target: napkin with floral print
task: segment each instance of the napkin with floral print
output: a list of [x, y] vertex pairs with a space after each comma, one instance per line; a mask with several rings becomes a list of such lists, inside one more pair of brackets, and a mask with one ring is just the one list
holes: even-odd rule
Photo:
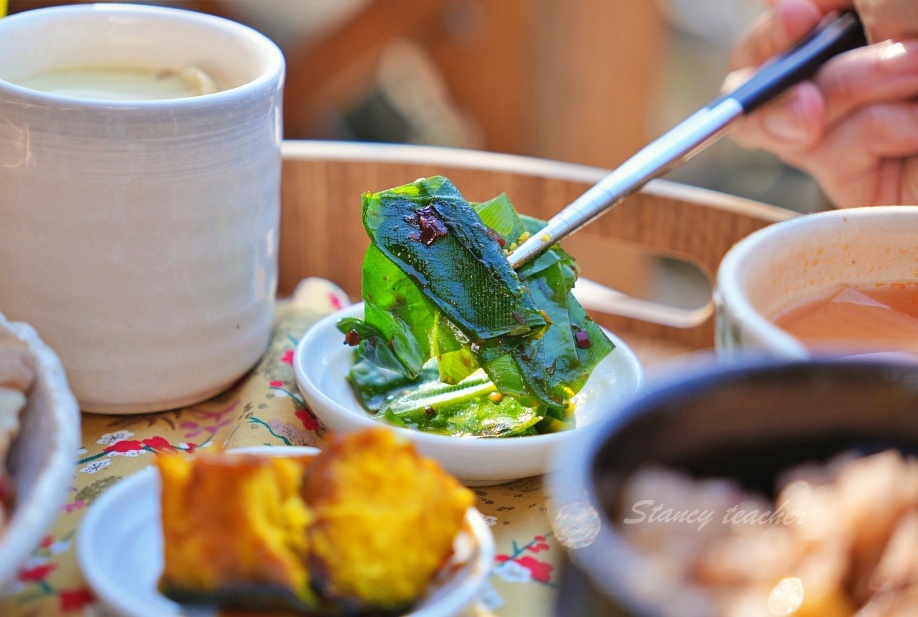
[[[134, 415], [82, 414], [82, 445], [75, 464], [72, 491], [51, 529], [0, 601], [0, 616], [27, 617], [100, 614], [96, 598], [81, 574], [76, 559], [79, 526], [86, 511], [104, 491], [122, 479], [151, 465], [156, 453], [165, 450], [190, 453], [213, 444], [228, 448], [258, 445], [307, 445], [321, 448], [326, 430], [308, 408], [298, 390], [292, 365], [294, 349], [301, 335], [321, 318], [349, 304], [349, 297], [332, 282], [311, 277], [302, 281], [291, 298], [278, 303], [273, 339], [259, 363], [231, 388], [203, 403], [171, 411]], [[499, 486], [475, 488], [479, 508], [492, 528], [498, 548], [490, 583], [472, 612], [477, 615], [552, 615], [561, 547], [555, 542], [549, 523], [541, 478], [530, 478]]]

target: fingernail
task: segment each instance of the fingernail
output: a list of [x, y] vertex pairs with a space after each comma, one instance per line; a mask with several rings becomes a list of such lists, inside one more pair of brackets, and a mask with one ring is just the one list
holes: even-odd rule
[[881, 47], [879, 54], [880, 59], [887, 62], [893, 61], [898, 58], [907, 54], [907, 49], [903, 43], [890, 42]]
[[914, 72], [918, 66], [918, 41], [900, 42], [894, 42], [888, 41], [880, 46], [878, 56], [887, 71], [896, 72]]
[[805, 128], [796, 114], [782, 110], [767, 115], [764, 121], [765, 128], [773, 136], [785, 142], [797, 142], [801, 141], [805, 138], [806, 134]]

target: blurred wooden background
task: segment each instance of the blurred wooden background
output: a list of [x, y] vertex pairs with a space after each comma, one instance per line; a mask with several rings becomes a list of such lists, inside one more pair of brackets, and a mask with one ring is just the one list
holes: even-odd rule
[[[731, 44], [750, 20], [762, 10], [762, 0], [137, 0], [219, 15], [251, 26], [275, 40], [285, 53], [288, 65], [285, 98], [285, 138], [406, 143], [455, 147], [526, 155], [611, 169], [718, 94], [725, 73]], [[803, 212], [827, 209], [828, 203], [811, 178], [785, 165], [768, 153], [743, 150], [724, 138], [692, 160], [666, 175], [670, 179]], [[10, 13], [55, 5], [89, 2], [94, 0], [8, 0]]]
[[[649, 120], [665, 47], [665, 33], [657, 2], [626, 0], [317, 0], [174, 0], [154, 3], [215, 14], [251, 25], [278, 41], [287, 58], [288, 72], [285, 94], [285, 136], [289, 139], [340, 139], [417, 142], [537, 156], [605, 167], [616, 165], [648, 141]], [[323, 10], [340, 16], [325, 29], [302, 28], [303, 35], [274, 35], [265, 24], [302, 18], [307, 13], [319, 19]], [[83, 1], [9, 0], [10, 13]]]

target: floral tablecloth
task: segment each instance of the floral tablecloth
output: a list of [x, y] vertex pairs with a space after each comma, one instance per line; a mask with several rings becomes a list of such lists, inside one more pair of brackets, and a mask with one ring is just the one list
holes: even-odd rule
[[[0, 616], [9, 617], [100, 615], [98, 606], [77, 565], [76, 550], [80, 540], [78, 530], [85, 513], [103, 492], [124, 478], [150, 465], [157, 451], [172, 450], [190, 453], [200, 447], [218, 442], [227, 447], [254, 445], [309, 445], [321, 448], [327, 432], [303, 401], [297, 389], [292, 362], [294, 348], [300, 336], [321, 317], [348, 304], [348, 298], [338, 287], [322, 279], [305, 279], [292, 299], [279, 303], [273, 340], [259, 364], [232, 388], [206, 402], [178, 410], [139, 415], [82, 414], [82, 445], [75, 463], [72, 490], [53, 527], [20, 572], [12, 589], [0, 601]], [[497, 552], [490, 581], [474, 612], [478, 616], [551, 616], [562, 549], [555, 541], [549, 523], [541, 478], [535, 477], [493, 487], [476, 488], [477, 506], [493, 529]]]

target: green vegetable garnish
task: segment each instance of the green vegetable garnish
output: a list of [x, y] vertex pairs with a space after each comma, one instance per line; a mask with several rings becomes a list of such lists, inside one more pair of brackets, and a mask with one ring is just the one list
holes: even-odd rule
[[570, 293], [579, 271], [572, 257], [556, 246], [514, 272], [506, 258], [511, 248], [543, 227], [545, 222], [518, 214], [505, 194], [481, 204], [469, 204], [448, 179], [436, 176], [381, 192], [363, 194], [363, 222], [371, 241], [365, 257], [362, 278], [365, 318], [344, 318], [337, 325], [350, 344], [357, 344], [355, 364], [347, 378], [362, 404], [385, 421], [430, 432], [476, 437], [526, 435], [561, 429], [571, 420], [570, 399], [583, 387], [594, 367], [615, 347]]

